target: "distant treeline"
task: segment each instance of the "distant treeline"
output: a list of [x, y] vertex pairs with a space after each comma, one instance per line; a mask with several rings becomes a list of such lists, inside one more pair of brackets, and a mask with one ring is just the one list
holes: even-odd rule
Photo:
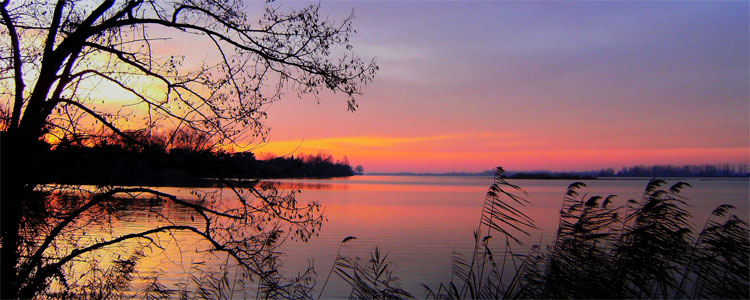
[[[602, 177], [662, 177], [750, 177], [750, 170], [747, 165], [735, 165], [727, 164], [707, 165], [688, 165], [678, 166], [670, 165], [638, 166], [624, 167], [620, 170], [616, 171], [612, 168], [598, 170], [580, 171], [561, 171], [563, 172], [542, 170], [532, 171], [507, 171], [504, 177], [515, 179], [594, 179]], [[394, 172], [388, 173], [369, 173], [373, 175], [397, 175], [420, 176], [493, 176], [494, 172], [492, 169], [480, 172], [457, 172], [435, 173]]]
[[[750, 177], [750, 171], [747, 165], [733, 165], [729, 164], [707, 165], [686, 165], [680, 166], [668, 165], [638, 166], [624, 167], [618, 171], [611, 168], [599, 170], [585, 171], [575, 171], [557, 172], [545, 171], [523, 172], [508, 172], [508, 178], [549, 179], [588, 179], [600, 177], [658, 177], [662, 178], [667, 177]], [[484, 174], [490, 171], [485, 171], [480, 174]], [[551, 178], [543, 178], [546, 176]]]
[[624, 167], [615, 173], [612, 169], [601, 170], [597, 176], [602, 177], [693, 177], [746, 177], [750, 176], [750, 172], [747, 165], [739, 165], [721, 164], [719, 165], [686, 165], [680, 166], [668, 165], [640, 166]]
[[216, 183], [215, 178], [320, 178], [350, 176], [356, 174], [346, 159], [336, 161], [330, 154], [304, 155], [281, 157], [266, 160], [258, 160], [252, 152], [229, 153], [220, 151], [198, 150], [176, 148], [167, 150], [152, 149], [138, 150], [115, 144], [102, 144], [90, 147], [77, 145], [61, 145], [46, 151], [42, 158], [48, 168], [41, 173], [46, 182], [76, 184], [113, 185], [148, 185], [155, 186], [174, 185], [179, 186], [186, 185], [193, 186], [212, 185]]

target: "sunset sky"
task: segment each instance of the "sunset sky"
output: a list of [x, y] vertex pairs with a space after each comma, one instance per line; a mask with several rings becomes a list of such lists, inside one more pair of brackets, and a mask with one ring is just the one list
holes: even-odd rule
[[721, 163], [746, 164], [750, 162], [749, 22], [747, 1], [725, 2], [427, 2], [322, 2], [321, 13], [339, 20], [355, 9], [355, 51], [365, 59], [376, 58], [381, 69], [373, 82], [365, 88], [356, 113], [347, 112], [343, 95], [323, 95], [319, 99], [290, 97], [269, 107], [267, 125], [271, 127], [270, 142], [254, 151], [278, 154], [328, 152], [338, 158], [346, 155], [353, 165], [363, 164], [366, 172], [412, 171], [421, 172], [482, 171], [499, 165], [512, 170], [582, 170], [640, 164], [688, 164]]

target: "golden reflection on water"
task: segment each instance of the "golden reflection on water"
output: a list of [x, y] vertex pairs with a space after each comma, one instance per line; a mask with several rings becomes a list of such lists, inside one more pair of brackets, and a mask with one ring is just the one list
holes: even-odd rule
[[[421, 295], [423, 283], [433, 287], [449, 278], [453, 252], [468, 252], [472, 246], [472, 232], [478, 225], [485, 193], [493, 178], [368, 176], [358, 176], [346, 179], [275, 180], [263, 184], [285, 191], [302, 190], [297, 198], [300, 202], [319, 201], [323, 206], [327, 221], [317, 236], [307, 243], [287, 241], [280, 250], [284, 254], [281, 272], [287, 274], [296, 274], [313, 262], [318, 270], [318, 283], [332, 262], [342, 238], [355, 235], [358, 239], [348, 243], [341, 253], [350, 256], [369, 257], [369, 252], [376, 246], [390, 252], [390, 258], [395, 264], [395, 274], [404, 279], [403, 286], [417, 295]], [[224, 265], [228, 261], [223, 257], [206, 251], [210, 246], [188, 232], [155, 234], [154, 239], [160, 242], [163, 249], [153, 246], [145, 249], [138, 268], [143, 276], [135, 279], [134, 286], [149, 284], [149, 276], [159, 275], [164, 284], [174, 286], [184, 283], [199, 269], [212, 270]], [[106, 226], [90, 227], [80, 241], [87, 242], [98, 239], [107, 239], [152, 228], [163, 223], [166, 217], [180, 224], [201, 225], [193, 211], [170, 202], [143, 202], [146, 204], [126, 206], [123, 220], [111, 220]], [[548, 243], [552, 240], [559, 221], [559, 210], [564, 191], [570, 182], [563, 180], [521, 180], [512, 182], [518, 184], [528, 192], [527, 198], [531, 201], [525, 211], [536, 223], [538, 230], [522, 240], [527, 244]], [[693, 188], [685, 192], [697, 223], [702, 223], [713, 208], [720, 203], [734, 203], [741, 218], [747, 219], [749, 186], [748, 180], [718, 180], [710, 181], [690, 179]], [[628, 199], [640, 197], [647, 179], [585, 181], [590, 185], [581, 192], [587, 196], [617, 194], [615, 205], [621, 205]], [[103, 266], [118, 256], [128, 256], [138, 247], [139, 243], [129, 242], [98, 255]], [[166, 187], [157, 189], [193, 201], [200, 199], [191, 188]], [[325, 295], [346, 297], [347, 285], [333, 278]], [[198, 191], [209, 193], [219, 198], [229, 195], [228, 191], [214, 188], [202, 188]], [[88, 259], [78, 261], [71, 267], [80, 272], [88, 268]], [[502, 244], [503, 239], [495, 234], [493, 244]]]

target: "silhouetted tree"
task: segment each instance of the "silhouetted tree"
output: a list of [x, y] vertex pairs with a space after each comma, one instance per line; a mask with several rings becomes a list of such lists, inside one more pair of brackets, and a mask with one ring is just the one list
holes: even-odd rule
[[[46, 161], [41, 156], [47, 141], [52, 144], [96, 142], [109, 132], [141, 151], [190, 145], [216, 148], [255, 138], [264, 138], [267, 131], [262, 125], [265, 105], [280, 99], [284, 91], [315, 95], [324, 89], [348, 95], [348, 109], [356, 109], [354, 98], [374, 75], [377, 68], [373, 62], [364, 62], [350, 52], [351, 16], [336, 24], [320, 18], [317, 6], [285, 11], [275, 4], [266, 4], [259, 21], [253, 22], [240, 1], [196, 1], [192, 0], [156, 1], [138, 0], [122, 1], [7, 1], [0, 2], [0, 15], [3, 27], [0, 43], [0, 108], [2, 127], [1, 252], [0, 273], [2, 284], [1, 298], [27, 298], [40, 294], [54, 279], [64, 283], [67, 275], [62, 269], [78, 258], [127, 240], [141, 240], [151, 243], [150, 235], [161, 232], [186, 231], [210, 242], [214, 250], [234, 258], [247, 271], [278, 291], [284, 286], [266, 260], [283, 229], [305, 240], [321, 221], [317, 204], [299, 206], [293, 196], [254, 187], [238, 191], [235, 206], [223, 205], [224, 199], [194, 203], [154, 190], [142, 188], [108, 187], [78, 191], [85, 198], [64, 209], [55, 208], [51, 199], [64, 194], [62, 190], [52, 190], [39, 184]], [[77, 227], [80, 219], [111, 211], [109, 201], [126, 195], [158, 198], [192, 210], [203, 218], [204, 226], [183, 225], [179, 222], [106, 240], [81, 242], [69, 248], [60, 248], [61, 238]], [[215, 51], [203, 63], [195, 64], [190, 56], [202, 40]], [[165, 42], [166, 38], [190, 42], [188, 49], [170, 49], [165, 54], [164, 49], [177, 46]], [[169, 133], [153, 144], [156, 127]], [[242, 236], [234, 233], [245, 227], [258, 228]], [[109, 98], [113, 91], [128, 94], [120, 99]], [[30, 212], [43, 211], [43, 223]], [[282, 220], [286, 228], [266, 220]]]

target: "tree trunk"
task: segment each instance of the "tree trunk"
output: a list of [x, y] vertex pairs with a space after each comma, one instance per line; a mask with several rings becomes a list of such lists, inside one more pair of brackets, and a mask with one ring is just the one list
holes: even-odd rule
[[16, 270], [19, 259], [18, 254], [19, 241], [20, 203], [23, 192], [23, 185], [18, 176], [19, 164], [19, 147], [18, 139], [14, 137], [14, 132], [3, 132], [0, 136], [0, 230], [2, 241], [2, 247], [0, 250], [0, 282], [2, 282], [2, 290], [0, 290], [0, 298], [5, 299], [17, 297], [18, 288]]
[[17, 278], [17, 270], [20, 257], [19, 249], [22, 245], [22, 238], [20, 234], [22, 218], [31, 191], [35, 185], [34, 179], [29, 176], [39, 171], [39, 165], [32, 162], [39, 160], [34, 140], [20, 134], [16, 129], [8, 132], [0, 132], [0, 237], [2, 241], [0, 252], [0, 299], [14, 299], [18, 297], [19, 287], [25, 278]]

